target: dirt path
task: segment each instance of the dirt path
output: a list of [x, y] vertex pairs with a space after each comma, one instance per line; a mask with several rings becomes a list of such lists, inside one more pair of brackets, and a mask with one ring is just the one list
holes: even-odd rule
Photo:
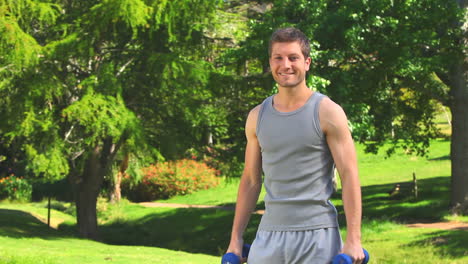
[[[407, 224], [406, 227], [417, 228], [429, 228], [447, 230], [468, 230], [468, 222], [462, 222], [450, 221], [448, 222], [443, 222], [421, 223], [417, 223]], [[235, 207], [233, 206], [223, 206], [201, 205], [194, 205], [184, 204], [168, 203], [146, 202], [140, 203], [140, 205], [147, 207], [156, 207], [179, 208], [190, 208], [211, 209], [226, 210], [230, 211], [234, 211]], [[253, 213], [256, 214], [263, 215], [265, 210], [257, 210]]]
[[448, 221], [450, 222], [443, 222], [423, 223], [419, 223], [407, 224], [406, 226], [413, 228], [429, 228], [447, 230], [468, 230], [468, 223], [464, 222]]
[[142, 202], [138, 204], [145, 206], [146, 207], [159, 207], [178, 208], [192, 208], [211, 209], [230, 210], [234, 210], [234, 207], [228, 206], [222, 206], [202, 205], [194, 205], [184, 204], [168, 203], [148, 202]]
[[[140, 205], [147, 207], [156, 207], [177, 208], [191, 208], [210, 209], [214, 209], [223, 210], [234, 211], [236, 207], [232, 206], [223, 206], [203, 205], [194, 205], [184, 204], [168, 203], [148, 202], [141, 202]], [[262, 215], [264, 212], [264, 210], [257, 210], [253, 213]]]
[[[51, 218], [50, 221], [50, 228], [57, 230], [58, 230], [59, 225], [65, 221], [62, 219]], [[29, 212], [23, 211], [27, 213], [28, 213], [35, 218], [43, 223], [47, 225], [47, 218], [44, 218], [38, 214], [30, 212]]]
[[[446, 230], [468, 230], [468, 222], [462, 222], [451, 221], [447, 222], [440, 222], [422, 223], [418, 223], [406, 224], [407, 227], [414, 228], [428, 228]], [[189, 208], [212, 209], [234, 211], [236, 207], [232, 206], [224, 206], [202, 205], [195, 205], [183, 204], [169, 203], [147, 202], [140, 203], [140, 205], [147, 207], [177, 208]], [[64, 221], [61, 219], [56, 219], [52, 218], [50, 223], [50, 227], [57, 230], [59, 225]], [[34, 217], [45, 224], [47, 224], [47, 220], [40, 216], [33, 213], [29, 213]], [[265, 210], [257, 210], [253, 213], [256, 214], [263, 215]]]

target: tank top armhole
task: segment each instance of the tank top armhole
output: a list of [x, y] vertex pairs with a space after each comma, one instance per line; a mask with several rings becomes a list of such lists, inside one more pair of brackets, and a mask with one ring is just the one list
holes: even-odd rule
[[323, 99], [327, 97], [327, 96], [317, 92], [317, 96], [318, 95], [316, 100], [314, 103], [314, 116], [313, 120], [314, 124], [314, 127], [318, 136], [323, 140], [325, 138], [324, 135], [323, 131], [321, 127], [319, 114], [320, 106], [321, 103]]
[[260, 131], [260, 127], [263, 115], [263, 113], [267, 104], [270, 100], [271, 96], [267, 98], [262, 102], [262, 103], [260, 107], [257, 119], [256, 130], [256, 136], [258, 137]]

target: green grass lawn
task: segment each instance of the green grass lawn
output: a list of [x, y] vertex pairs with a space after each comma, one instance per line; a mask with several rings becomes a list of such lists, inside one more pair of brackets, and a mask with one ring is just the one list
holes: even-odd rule
[[[57, 202], [52, 213], [52, 222], [59, 225], [59, 230], [49, 229], [33, 215], [46, 219], [45, 202], [25, 204], [0, 203], [0, 263], [195, 263], [219, 263], [221, 257], [228, 244], [234, 212], [225, 210], [197, 209], [148, 208], [126, 201], [115, 205], [107, 204], [100, 200], [99, 205], [99, 218], [102, 241], [98, 242], [80, 239], [75, 236], [76, 231], [75, 218], [67, 214], [72, 205]], [[450, 180], [449, 141], [433, 141], [428, 157], [412, 157], [400, 154], [388, 158], [383, 154], [374, 155], [364, 154], [361, 146], [358, 146], [359, 165], [363, 194], [363, 245], [371, 253], [371, 263], [468, 263], [468, 232], [464, 230], [447, 230], [412, 228], [406, 227], [405, 223], [420, 221], [439, 221], [454, 220], [468, 222], [468, 217], [452, 217], [447, 212]], [[224, 181], [219, 187], [186, 196], [176, 197], [163, 202], [178, 203], [222, 205], [231, 205], [235, 203], [238, 181], [239, 180]], [[391, 198], [388, 193], [396, 183], [411, 181], [413, 172], [418, 176], [419, 198], [413, 198], [410, 194]], [[261, 216], [253, 215], [245, 235], [246, 241], [252, 241]], [[339, 192], [332, 198], [338, 210], [343, 212]], [[346, 235], [342, 213], [340, 213], [343, 236]], [[263, 207], [262, 198], [258, 204], [259, 209]]]
[[[46, 219], [46, 213], [45, 203], [25, 204], [17, 204], [1, 203], [0, 208], [0, 263], [37, 264], [74, 263], [163, 263], [167, 264], [178, 263], [217, 263], [218, 257], [205, 254], [192, 253], [156, 247], [149, 245], [112, 245], [109, 241], [97, 242], [78, 238], [74, 231], [75, 218], [56, 210], [52, 210], [52, 222], [62, 222], [61, 227], [57, 230], [50, 228], [36, 217]], [[143, 214], [146, 209], [134, 204], [129, 206], [129, 211], [136, 210]], [[128, 230], [130, 234], [135, 234], [134, 240], [139, 236], [145, 237], [144, 233], [136, 234], [137, 230]], [[121, 206], [116, 206], [109, 210], [115, 215]], [[109, 227], [104, 224], [101, 229], [106, 235]], [[122, 239], [128, 233], [117, 233]], [[153, 229], [164, 228], [160, 226], [147, 226]], [[120, 228], [114, 232], [121, 232]]]

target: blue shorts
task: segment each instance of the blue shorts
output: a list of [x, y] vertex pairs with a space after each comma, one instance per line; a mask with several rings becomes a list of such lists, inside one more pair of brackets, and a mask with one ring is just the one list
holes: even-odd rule
[[342, 246], [342, 239], [338, 228], [324, 228], [322, 229], [299, 231], [270, 231], [258, 230], [254, 241], [251, 247], [248, 259], [248, 264], [327, 264], [331, 263], [333, 257], [341, 252]]

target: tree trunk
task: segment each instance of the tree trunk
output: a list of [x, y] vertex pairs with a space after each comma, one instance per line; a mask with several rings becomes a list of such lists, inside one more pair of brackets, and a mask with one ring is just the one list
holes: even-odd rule
[[77, 187], [76, 202], [77, 220], [80, 236], [98, 241], [97, 216], [96, 208], [98, 195], [104, 178], [104, 172], [99, 159], [102, 150], [100, 147], [96, 147], [86, 163], [84, 170]]
[[112, 189], [110, 194], [109, 201], [112, 203], [119, 203], [121, 199], [121, 181], [124, 174], [125, 173], [119, 170], [115, 176], [114, 177], [112, 185]]
[[[452, 118], [452, 132], [451, 151], [452, 171], [451, 194], [451, 205], [453, 213], [462, 214], [468, 214], [468, 113], [468, 88], [467, 84], [468, 74], [468, 60], [465, 48], [464, 56], [458, 65], [454, 65], [451, 75], [451, 82], [452, 102], [451, 106]], [[468, 44], [466, 36], [467, 32], [467, 22], [466, 20], [460, 24], [464, 33], [460, 43], [463, 47], [467, 47]], [[460, 8], [467, 9], [466, 1], [458, 1]]]
[[110, 195], [110, 201], [113, 202], [120, 202], [121, 198], [121, 182], [122, 178], [125, 174], [126, 171], [128, 167], [129, 158], [129, 154], [127, 153], [126, 153], [123, 160], [120, 165], [119, 169], [116, 176], [114, 177], [112, 185], [112, 191]]
[[[453, 100], [452, 113], [452, 130], [451, 151], [452, 171], [451, 194], [451, 207], [455, 209], [455, 213], [462, 213], [468, 209], [468, 113], [468, 89], [466, 86], [466, 81], [461, 82], [455, 86], [459, 87], [452, 87], [452, 89], [456, 89]], [[464, 76], [460, 73], [460, 79]]]
[[82, 175], [75, 180], [76, 194], [76, 199], [77, 221], [80, 235], [85, 238], [96, 240], [100, 237], [98, 235], [97, 214], [96, 207], [99, 194], [104, 178], [110, 171], [111, 165], [114, 162], [116, 154], [125, 140], [122, 136], [117, 144], [112, 143], [112, 138], [109, 137], [103, 140], [102, 144], [98, 144], [93, 150], [91, 154], [86, 161]]

